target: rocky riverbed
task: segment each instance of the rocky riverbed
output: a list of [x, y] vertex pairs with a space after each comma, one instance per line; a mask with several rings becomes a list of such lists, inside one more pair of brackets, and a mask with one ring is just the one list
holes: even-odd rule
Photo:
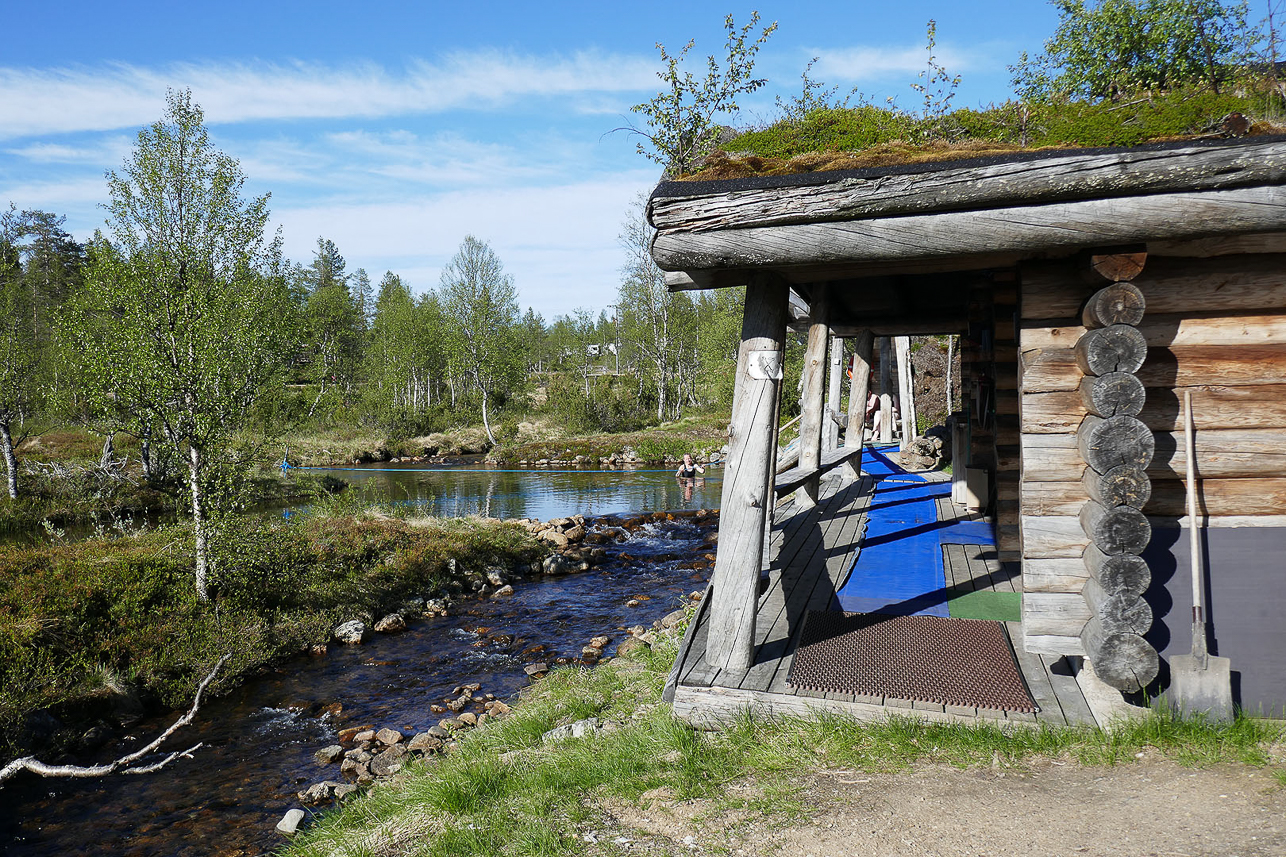
[[[206, 744], [191, 760], [182, 760], [156, 775], [85, 781], [20, 780], [7, 784], [0, 812], [0, 850], [13, 855], [84, 853], [155, 855], [249, 855], [268, 852], [283, 840], [276, 828], [291, 809], [297, 824], [396, 770], [413, 756], [441, 752], [463, 731], [505, 714], [513, 694], [558, 664], [591, 664], [611, 657], [623, 647], [648, 645], [657, 625], [678, 622], [681, 606], [703, 590], [714, 554], [716, 513], [704, 511], [526, 521], [526, 525], [555, 551], [535, 566], [485, 569], [460, 575], [455, 585], [430, 592], [410, 593], [395, 614], [344, 617], [364, 627], [345, 644], [337, 637], [313, 656], [285, 664], [204, 707], [197, 721], [172, 740]], [[111, 737], [88, 762], [114, 757], [148, 740], [169, 722], [169, 716], [146, 719]]]

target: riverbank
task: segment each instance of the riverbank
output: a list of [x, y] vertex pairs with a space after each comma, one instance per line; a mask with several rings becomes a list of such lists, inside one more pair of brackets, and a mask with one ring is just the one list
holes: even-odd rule
[[[1192, 808], [1236, 807], [1238, 821], [1221, 824], [1218, 841], [1237, 844], [1225, 853], [1273, 854], [1286, 802], [1286, 746], [1280, 725], [1244, 719], [1228, 726], [1178, 722], [1162, 713], [1112, 730], [1031, 728], [1009, 730], [897, 719], [867, 726], [835, 718], [773, 722], [746, 718], [724, 732], [699, 733], [676, 721], [660, 697], [682, 627], [597, 667], [560, 669], [536, 683], [508, 713], [487, 720], [440, 755], [408, 762], [391, 780], [309, 820], [285, 853], [291, 857], [329, 857], [356, 852], [378, 857], [414, 851], [429, 855], [679, 854], [702, 853], [876, 853], [957, 854], [962, 841], [977, 845], [970, 853], [1005, 852], [1008, 840], [989, 836], [985, 818], [1056, 853], [1074, 850], [1074, 832], [1105, 848], [1087, 853], [1154, 853], [1150, 844], [1173, 834], [1195, 843], [1212, 834], [1188, 816], [1169, 828], [1152, 822]], [[1130, 845], [1086, 831], [1079, 821], [1062, 824], [1034, 809], [1062, 814], [1074, 794], [1083, 808], [1145, 822], [1150, 830], [1127, 826]], [[980, 794], [983, 813], [960, 813], [951, 793]]]
[[492, 586], [489, 580], [523, 576], [551, 549], [519, 523], [480, 519], [401, 518], [339, 507], [285, 521], [243, 518], [230, 521], [222, 554], [216, 556], [210, 603], [194, 596], [190, 532], [179, 525], [113, 538], [93, 538], [72, 544], [0, 545], [0, 756], [14, 756], [35, 749], [50, 753], [90, 751], [151, 709], [184, 707], [202, 677], [225, 651], [233, 654], [211, 689], [218, 694], [280, 659], [324, 648], [341, 622], [358, 621], [370, 628], [390, 613], [424, 611], [426, 599], [443, 603]]
[[727, 442], [728, 414], [704, 414], [634, 432], [572, 435], [556, 424], [543, 421], [521, 422], [504, 429], [497, 427], [499, 445], [492, 447], [482, 426], [465, 427], [415, 438], [392, 438], [379, 433], [340, 429], [329, 432], [292, 434], [280, 440], [278, 446], [296, 465], [314, 467], [337, 466], [383, 462], [416, 462], [441, 463], [478, 455], [493, 463], [509, 465], [536, 465], [539, 461], [598, 466], [615, 459], [615, 463], [655, 463], [679, 460], [685, 452], [705, 457], [718, 453]]

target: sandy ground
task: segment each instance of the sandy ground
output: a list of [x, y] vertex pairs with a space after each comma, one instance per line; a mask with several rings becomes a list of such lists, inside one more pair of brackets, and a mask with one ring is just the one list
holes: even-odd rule
[[[1233, 765], [1192, 770], [1162, 758], [1147, 758], [1110, 768], [1038, 760], [1022, 769], [961, 770], [930, 765], [894, 775], [830, 770], [805, 780], [797, 799], [806, 806], [807, 821], [766, 821], [760, 813], [722, 809], [707, 801], [676, 802], [663, 792], [647, 795], [639, 805], [607, 804], [603, 826], [585, 834], [591, 853], [778, 855], [797, 857], [839, 857], [843, 855], [941, 855], [947, 857], [970, 855], [1124, 855], [1252, 857], [1286, 855], [1286, 791], [1267, 769]], [[752, 782], [734, 787], [733, 794], [753, 800], [759, 790]]]

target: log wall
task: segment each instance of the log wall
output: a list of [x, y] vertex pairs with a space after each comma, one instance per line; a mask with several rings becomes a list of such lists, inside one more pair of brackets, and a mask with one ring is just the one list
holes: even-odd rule
[[[1146, 351], [1135, 375], [1143, 389], [1142, 399], [1121, 385], [1116, 392], [1155, 440], [1155, 450], [1143, 471], [1151, 487], [1141, 509], [1153, 526], [1186, 525], [1183, 479], [1186, 465], [1181, 424], [1183, 391], [1192, 390], [1197, 428], [1198, 497], [1208, 527], [1280, 527], [1286, 512], [1286, 364], [1286, 254], [1223, 252], [1213, 245], [1202, 258], [1151, 255], [1132, 282], [1146, 302], [1146, 314], [1135, 321]], [[1077, 356], [1092, 329], [1103, 329], [1086, 305], [1106, 281], [1090, 275], [1084, 256], [1049, 262], [1028, 263], [1021, 268], [1018, 356], [1021, 550], [1024, 576], [1024, 637], [1028, 651], [1073, 655], [1086, 654], [1083, 639], [1098, 640], [1104, 629], [1087, 625], [1092, 616], [1124, 615], [1102, 583], [1126, 572], [1118, 563], [1085, 592], [1104, 556], [1094, 553], [1079, 516], [1090, 498], [1084, 448], [1076, 435], [1095, 405], [1093, 391], [1086, 388], [1086, 355]], [[1119, 490], [1140, 490], [1137, 472]]]

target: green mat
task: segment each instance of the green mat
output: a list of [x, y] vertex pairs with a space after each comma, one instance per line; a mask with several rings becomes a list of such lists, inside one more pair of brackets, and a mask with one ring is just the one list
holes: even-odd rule
[[1013, 592], [978, 591], [950, 588], [947, 590], [948, 600], [948, 609], [950, 617], [1001, 621], [1021, 621], [1021, 594]]

